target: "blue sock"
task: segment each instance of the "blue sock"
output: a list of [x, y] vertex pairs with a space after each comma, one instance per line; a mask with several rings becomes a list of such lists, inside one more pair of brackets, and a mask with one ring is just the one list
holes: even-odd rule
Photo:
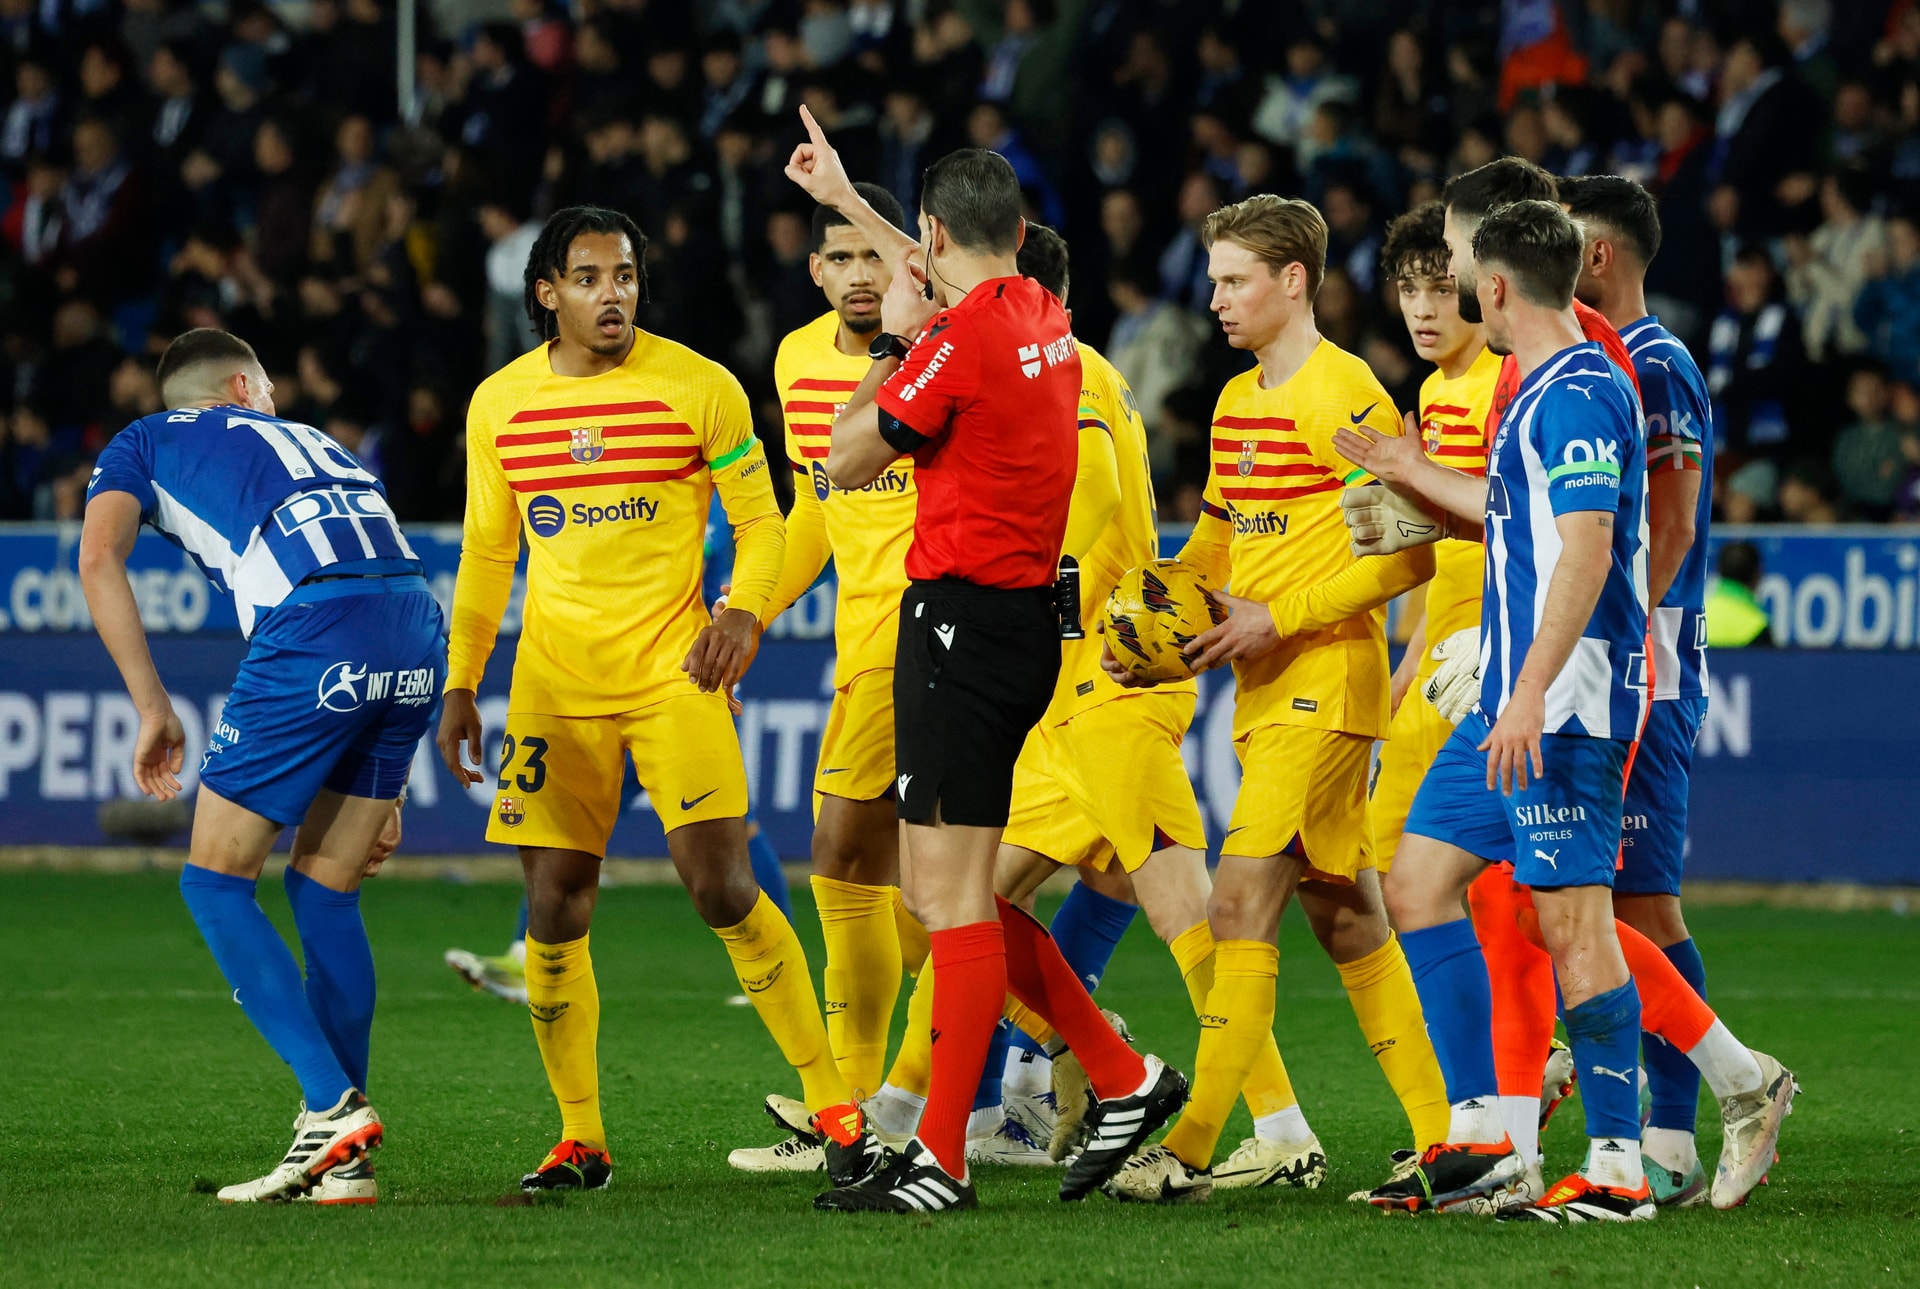
[[1016, 1029], [1010, 1022], [1002, 1018], [996, 1025], [972, 1107], [976, 1111], [1001, 1105], [1003, 1098], [1002, 1085], [1010, 1034]]
[[1566, 1010], [1564, 1019], [1579, 1078], [1589, 1137], [1613, 1137], [1636, 1140], [1640, 1137], [1639, 1097], [1637, 1061], [1640, 1035], [1641, 1001], [1631, 978], [1625, 984]]
[[521, 943], [526, 941], [529, 918], [529, 906], [524, 896], [517, 915], [516, 929], [512, 943]]
[[791, 922], [792, 916], [788, 883], [778, 855], [762, 830], [749, 837], [748, 848], [754, 878], [760, 887]]
[[[1689, 1132], [1695, 1129], [1701, 1079], [1698, 1069], [1685, 1054], [1651, 1033], [1642, 1033], [1643, 1059], [1647, 1072], [1652, 1104], [1647, 1126]], [[1694, 940], [1690, 938], [1664, 948], [1663, 952], [1679, 972], [1703, 999], [1706, 995], [1706, 979], [1703, 961]]]
[[347, 1077], [357, 1089], [366, 1092], [371, 1030], [376, 998], [374, 961], [360, 909], [360, 892], [337, 892], [289, 867], [285, 871], [285, 884], [305, 958], [306, 993], [310, 1007]]
[[189, 864], [183, 870], [179, 886], [188, 908], [241, 1008], [273, 1049], [294, 1071], [309, 1109], [332, 1108], [352, 1084], [335, 1055], [303, 991], [300, 972], [288, 947], [256, 902], [256, 882]]
[[1492, 1037], [1492, 1008], [1490, 980], [1485, 959], [1469, 920], [1463, 918], [1421, 930], [1401, 933], [1400, 937], [1443, 1074], [1450, 1105], [1479, 1097], [1492, 1104], [1498, 1093]]
[[1095, 991], [1116, 949], [1137, 912], [1136, 905], [1105, 896], [1078, 882], [1052, 918], [1049, 931], [1063, 957], [1090, 992]]

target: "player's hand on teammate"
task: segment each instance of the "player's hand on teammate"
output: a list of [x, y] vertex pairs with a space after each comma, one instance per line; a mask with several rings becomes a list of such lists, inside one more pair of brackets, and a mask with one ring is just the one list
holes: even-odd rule
[[1404, 433], [1398, 436], [1383, 434], [1367, 426], [1342, 427], [1334, 432], [1333, 445], [1342, 457], [1389, 485], [1403, 485], [1409, 482], [1427, 461], [1417, 416], [1407, 413]]
[[163, 712], [142, 715], [133, 758], [133, 771], [135, 782], [142, 792], [162, 802], [174, 800], [182, 790], [178, 776], [183, 769], [185, 741], [184, 729], [170, 702]]
[[745, 673], [757, 652], [759, 640], [759, 624], [756, 615], [742, 609], [723, 608], [696, 639], [681, 667], [704, 693], [730, 689]]
[[1258, 658], [1279, 645], [1280, 635], [1267, 605], [1259, 601], [1245, 599], [1209, 588], [1206, 592], [1213, 602], [1227, 613], [1226, 620], [1195, 637], [1182, 651], [1196, 674], [1239, 660]]
[[881, 302], [882, 328], [889, 333], [913, 340], [937, 311], [938, 305], [927, 297], [925, 272], [918, 260], [919, 248], [916, 244], [901, 247], [893, 263], [891, 280]]
[[809, 139], [795, 147], [784, 173], [820, 205], [842, 210], [844, 203], [858, 199], [850, 178], [837, 152], [828, 142], [822, 130], [804, 103], [798, 110]]
[[1545, 691], [1541, 685], [1523, 679], [1517, 683], [1500, 717], [1478, 749], [1488, 753], [1487, 788], [1508, 795], [1529, 786], [1529, 765], [1533, 781], [1544, 776], [1542, 741], [1545, 717]]
[[[449, 689], [444, 694], [441, 720], [436, 742], [444, 762], [456, 781], [464, 787], [480, 783], [484, 777], [480, 770], [482, 763], [482, 726], [473, 690]], [[470, 753], [474, 769], [469, 769], [462, 756], [463, 748]]]

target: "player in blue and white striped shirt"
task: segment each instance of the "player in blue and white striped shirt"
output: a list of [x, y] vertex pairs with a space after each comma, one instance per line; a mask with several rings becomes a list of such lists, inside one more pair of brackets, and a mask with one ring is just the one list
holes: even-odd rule
[[[141, 715], [132, 771], [142, 791], [166, 801], [181, 793], [185, 735], [149, 652], [124, 563], [143, 523], [183, 548], [234, 604], [250, 646], [204, 756], [182, 895], [246, 1015], [300, 1079], [304, 1100], [291, 1151], [267, 1176], [219, 1192], [224, 1201], [371, 1202], [376, 1192], [364, 1155], [381, 1141], [382, 1127], [364, 1094], [375, 988], [371, 953], [358, 907], [358, 889], [376, 842], [392, 828], [415, 748], [430, 724], [446, 672], [443, 619], [378, 482], [351, 454], [313, 428], [276, 417], [271, 385], [250, 346], [225, 332], [200, 328], [173, 341], [156, 371], [169, 410], [136, 421], [108, 443], [92, 477], [81, 543], [81, 577], [93, 617]], [[256, 877], [282, 828], [298, 826], [285, 882], [307, 962], [306, 980], [255, 899]]]
[[1640, 406], [1630, 382], [1585, 335], [1570, 306], [1584, 245], [1578, 226], [1554, 203], [1522, 200], [1490, 212], [1474, 236], [1468, 279], [1474, 279], [1492, 348], [1514, 353], [1523, 380], [1491, 447], [1487, 483], [1457, 477], [1459, 497], [1433, 498], [1458, 516], [1481, 515], [1487, 548], [1480, 700], [1440, 753], [1417, 794], [1387, 891], [1447, 1083], [1452, 1112], [1448, 1142], [1430, 1149], [1413, 1175], [1375, 1190], [1370, 1198], [1380, 1208], [1496, 1209], [1525, 1173], [1498, 1111], [1487, 967], [1461, 899], [1486, 862], [1511, 861], [1517, 882], [1530, 886], [1565, 1003], [1565, 1021], [1581, 1076], [1591, 1144], [1586, 1165], [1529, 1206], [1502, 1208], [1501, 1217], [1553, 1220], [1646, 1220], [1656, 1213], [1640, 1165], [1636, 1070], [1641, 1007], [1614, 930], [1610, 886], [1620, 841], [1626, 752], [1643, 719], [1646, 606], [1645, 438]]
[[[1647, 311], [1644, 283], [1648, 264], [1659, 250], [1661, 231], [1655, 200], [1638, 182], [1617, 175], [1563, 180], [1561, 199], [1583, 227], [1587, 247], [1576, 293], [1615, 324], [1633, 359], [1645, 410], [1648, 439], [1648, 506], [1652, 536], [1649, 572], [1653, 700], [1627, 783], [1621, 864], [1614, 883], [1615, 916], [1648, 938], [1701, 997], [1706, 995], [1704, 963], [1682, 916], [1680, 897], [1693, 747], [1709, 702], [1704, 611], [1713, 460], [1711, 400], [1706, 380], [1686, 347]], [[1764, 1094], [1780, 1080], [1775, 1058], [1745, 1050], [1720, 1028], [1691, 1052], [1649, 1036], [1642, 1045], [1652, 1104], [1643, 1139], [1645, 1168], [1657, 1205], [1681, 1207], [1702, 1203], [1710, 1190], [1693, 1138], [1702, 1068], [1710, 1072], [1716, 1099], [1727, 1109], [1722, 1160], [1711, 1190], [1716, 1206], [1737, 1202], [1758, 1155], [1768, 1159], [1791, 1093]]]

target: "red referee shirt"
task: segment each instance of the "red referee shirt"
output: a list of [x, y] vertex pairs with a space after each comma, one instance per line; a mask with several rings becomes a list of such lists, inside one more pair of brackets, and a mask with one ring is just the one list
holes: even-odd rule
[[1023, 589], [1050, 585], [1056, 578], [1077, 462], [1077, 431], [1081, 365], [1068, 317], [1054, 296], [1028, 278], [1010, 277], [985, 281], [929, 322], [900, 368], [882, 385], [877, 406], [914, 433], [894, 445], [913, 450], [918, 501], [913, 539], [905, 569], [914, 580], [957, 578], [983, 586]]
[[[1571, 304], [1587, 340], [1600, 344], [1613, 364], [1622, 370], [1638, 392], [1639, 386], [1632, 359], [1617, 331], [1600, 312], [1575, 299]], [[1517, 361], [1510, 353], [1505, 357], [1497, 380], [1489, 415], [1485, 427], [1485, 442], [1490, 448], [1500, 422], [1521, 384]]]

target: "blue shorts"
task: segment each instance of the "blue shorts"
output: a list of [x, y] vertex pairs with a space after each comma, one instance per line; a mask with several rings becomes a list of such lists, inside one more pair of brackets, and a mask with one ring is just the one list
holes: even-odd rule
[[346, 795], [379, 799], [395, 798], [405, 785], [416, 746], [430, 725], [445, 678], [447, 645], [441, 612], [422, 577], [344, 579], [300, 586], [257, 627], [201, 764], [201, 780], [217, 794], [279, 824], [298, 825], [323, 787]]
[[1621, 868], [1615, 882], [1615, 890], [1622, 893], [1680, 895], [1688, 815], [1690, 770], [1695, 741], [1708, 706], [1705, 696], [1652, 702], [1648, 722], [1634, 757], [1626, 789]]
[[1463, 718], [1426, 773], [1414, 800], [1404, 831], [1454, 845], [1489, 862], [1512, 862], [1517, 883], [1536, 887], [1612, 886], [1620, 844], [1624, 770], [1628, 744], [1619, 740], [1549, 734], [1542, 737], [1543, 778], [1529, 777], [1529, 786], [1508, 796], [1486, 787], [1487, 753], [1477, 750], [1491, 728], [1478, 710]]

